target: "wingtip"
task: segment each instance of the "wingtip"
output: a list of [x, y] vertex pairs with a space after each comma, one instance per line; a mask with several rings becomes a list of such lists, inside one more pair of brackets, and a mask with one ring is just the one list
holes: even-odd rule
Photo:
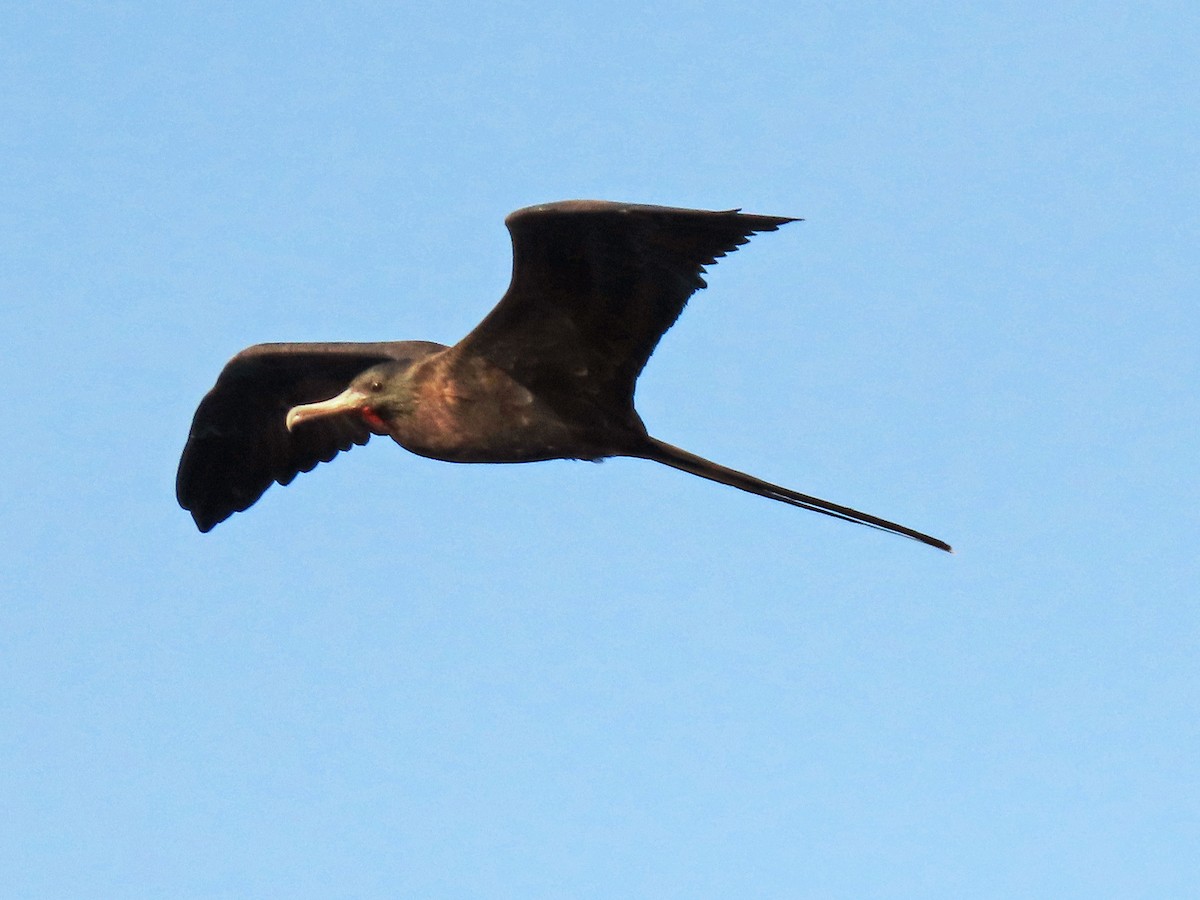
[[753, 226], [754, 232], [774, 231], [784, 225], [796, 222], [801, 222], [805, 219], [798, 217], [772, 216], [749, 213], [745, 213], [740, 210], [734, 210], [738, 215], [745, 218], [759, 221]]
[[215, 516], [197, 509], [191, 509], [185, 506], [183, 508], [189, 512], [198, 531], [203, 534], [209, 533], [214, 528], [223, 521], [229, 517], [232, 513]]

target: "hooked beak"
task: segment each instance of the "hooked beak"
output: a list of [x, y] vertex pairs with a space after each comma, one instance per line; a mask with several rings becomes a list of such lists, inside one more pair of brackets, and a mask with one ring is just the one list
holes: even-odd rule
[[327, 416], [360, 411], [366, 404], [366, 397], [360, 390], [348, 389], [340, 394], [328, 400], [314, 403], [298, 405], [289, 410], [285, 422], [286, 428], [290, 432], [299, 424], [306, 421]]

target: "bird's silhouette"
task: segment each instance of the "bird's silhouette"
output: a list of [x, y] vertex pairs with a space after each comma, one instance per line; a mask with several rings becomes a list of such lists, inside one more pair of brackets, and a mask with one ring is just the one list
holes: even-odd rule
[[474, 330], [454, 346], [423, 342], [257, 344], [239, 353], [227, 365], [196, 411], [177, 475], [177, 498], [203, 532], [255, 503], [273, 482], [284, 484], [375, 434], [388, 435], [411, 452], [440, 460], [483, 463], [524, 462], [563, 458], [593, 460], [619, 456], [643, 458], [791, 505], [901, 535], [947, 551], [949, 544], [910, 528], [773, 484], [709, 461], [651, 437], [634, 407], [635, 382], [664, 332], [676, 321], [691, 294], [705, 285], [703, 268], [745, 243], [756, 232], [772, 231], [796, 219], [720, 211], [705, 211], [597, 201], [566, 201], [521, 209], [505, 219], [513, 241], [513, 275], [505, 296]]

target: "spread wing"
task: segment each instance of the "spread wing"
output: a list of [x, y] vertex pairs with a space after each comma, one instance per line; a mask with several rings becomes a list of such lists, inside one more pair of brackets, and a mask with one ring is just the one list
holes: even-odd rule
[[341, 392], [356, 375], [373, 365], [390, 360], [415, 358], [443, 348], [439, 345], [422, 342], [387, 343], [281, 343], [256, 345], [238, 353], [223, 369], [214, 388], [200, 401], [178, 469], [176, 487], [178, 503], [192, 514], [198, 528], [205, 533], [226, 518], [253, 505], [272, 483], [289, 484], [298, 473], [310, 471], [319, 463], [332, 460], [338, 452], [367, 442], [372, 432], [358, 416], [330, 416], [309, 423], [289, 433], [284, 425], [287, 413], [293, 406], [327, 399]]
[[513, 242], [514, 263], [511, 284], [501, 301], [455, 349], [456, 354], [484, 356], [543, 397], [590, 395], [613, 408], [631, 411], [635, 381], [665, 331], [676, 321], [691, 294], [705, 286], [704, 268], [748, 241], [753, 232], [771, 231], [795, 219], [744, 214], [737, 211], [706, 211], [594, 201], [568, 201], [520, 209], [505, 219]]

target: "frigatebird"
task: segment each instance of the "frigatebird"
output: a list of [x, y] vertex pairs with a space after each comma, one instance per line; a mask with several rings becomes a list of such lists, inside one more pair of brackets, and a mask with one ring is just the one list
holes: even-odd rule
[[694, 292], [705, 287], [704, 268], [747, 242], [752, 234], [776, 230], [794, 218], [595, 201], [565, 201], [520, 209], [507, 217], [514, 258], [510, 287], [498, 304], [465, 338], [452, 346], [420, 341], [369, 343], [271, 343], [252, 346], [231, 359], [197, 409], [177, 474], [177, 499], [203, 533], [255, 503], [274, 481], [282, 484], [376, 435], [387, 435], [412, 453], [450, 462], [507, 463], [562, 459], [642, 458], [791, 505], [894, 533], [949, 551], [946, 542], [893, 522], [782, 487], [712, 462], [651, 437], [634, 407], [635, 382], [663, 334], [671, 327]]

